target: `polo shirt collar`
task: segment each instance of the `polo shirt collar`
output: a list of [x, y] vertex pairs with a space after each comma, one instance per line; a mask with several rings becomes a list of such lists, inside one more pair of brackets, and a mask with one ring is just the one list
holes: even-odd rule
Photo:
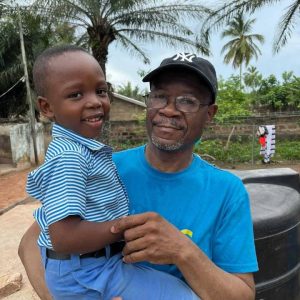
[[93, 139], [87, 138], [84, 137], [78, 134], [55, 123], [53, 123], [52, 132], [52, 137], [55, 138], [65, 138], [79, 143], [83, 145], [91, 150], [96, 151], [103, 149], [111, 149], [110, 147], [104, 144]]

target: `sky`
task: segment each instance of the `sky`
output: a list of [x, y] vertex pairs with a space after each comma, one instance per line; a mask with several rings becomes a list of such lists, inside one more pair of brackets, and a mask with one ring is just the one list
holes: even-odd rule
[[[272, 46], [274, 37], [278, 23], [286, 8], [292, 1], [290, 0], [284, 0], [277, 4], [265, 7], [250, 17], [256, 19], [252, 32], [264, 35], [265, 39], [265, 43], [260, 47], [262, 54], [257, 60], [252, 60], [249, 65], [255, 66], [264, 77], [274, 74], [279, 79], [281, 79], [281, 74], [285, 71], [293, 71], [295, 75], [300, 77], [300, 22], [297, 23], [291, 37], [288, 41], [287, 45], [281, 49], [279, 53], [274, 55], [272, 52]], [[179, 52], [183, 52], [181, 48], [168, 48], [149, 43], [148, 44], [140, 45], [147, 54], [150, 60], [150, 65], [146, 65], [137, 57], [133, 57], [123, 48], [117, 47], [112, 43], [109, 49], [108, 65], [106, 66], [107, 78], [114, 86], [122, 85], [129, 81], [135, 86], [137, 85], [142, 89], [148, 88], [148, 84], [142, 82], [141, 78], [138, 74], [139, 69], [147, 72], [157, 67], [164, 58], [170, 57]], [[212, 56], [208, 57], [204, 57], [212, 62], [216, 69], [218, 75], [226, 79], [232, 74], [239, 75], [239, 70], [233, 69], [231, 65], [224, 65], [221, 53], [221, 49], [227, 40], [220, 38], [220, 30], [212, 38], [211, 48]], [[205, 0], [206, 3], [211, 0]]]

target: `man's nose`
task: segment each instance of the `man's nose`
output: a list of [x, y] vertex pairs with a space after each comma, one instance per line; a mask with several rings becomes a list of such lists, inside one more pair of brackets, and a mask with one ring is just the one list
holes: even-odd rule
[[167, 116], [169, 116], [180, 115], [181, 113], [176, 107], [175, 99], [170, 97], [167, 102], [167, 105], [164, 107], [160, 109], [159, 108], [159, 113], [163, 114]]

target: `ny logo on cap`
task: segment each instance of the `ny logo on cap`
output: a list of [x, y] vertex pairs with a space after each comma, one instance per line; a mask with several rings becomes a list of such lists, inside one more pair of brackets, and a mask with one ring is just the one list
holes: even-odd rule
[[196, 55], [195, 54], [185, 53], [178, 53], [173, 59], [174, 61], [175, 59], [175, 61], [180, 59], [180, 61], [185, 61], [192, 62], [194, 57], [196, 57]]

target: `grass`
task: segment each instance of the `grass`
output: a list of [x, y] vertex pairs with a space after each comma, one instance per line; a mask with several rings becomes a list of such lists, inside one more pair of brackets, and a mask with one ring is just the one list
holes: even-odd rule
[[129, 149], [131, 148], [140, 146], [145, 144], [147, 142], [137, 142], [129, 140], [122, 140], [124, 141], [117, 143], [119, 142], [111, 142], [110, 145], [114, 150], [115, 152], [124, 150]]
[[[248, 139], [238, 139], [234, 141], [231, 141], [227, 150], [225, 150], [226, 140], [219, 139], [202, 141], [200, 144], [195, 147], [195, 152], [197, 153], [205, 159], [220, 162], [224, 164], [236, 164], [251, 163], [253, 159], [254, 163], [262, 161], [262, 156], [259, 154], [260, 150], [260, 146], [256, 138], [252, 146], [252, 138]], [[300, 141], [277, 140], [275, 154], [272, 158], [273, 162], [280, 162], [300, 161]], [[142, 145], [145, 142], [136, 142], [129, 140], [125, 140], [120, 143], [114, 143], [110, 146], [114, 147], [114, 151], [119, 151]]]
[[[256, 140], [252, 146], [252, 140], [232, 141], [229, 145], [228, 150], [225, 149], [226, 141], [218, 140], [209, 140], [207, 141], [203, 141], [194, 151], [201, 156], [212, 156], [216, 161], [220, 161], [224, 163], [234, 164], [241, 163], [248, 163], [253, 161], [256, 162], [262, 160], [262, 156], [259, 154], [260, 150], [260, 146]], [[275, 154], [272, 158], [272, 161], [300, 161], [300, 141], [277, 141], [276, 144]]]

